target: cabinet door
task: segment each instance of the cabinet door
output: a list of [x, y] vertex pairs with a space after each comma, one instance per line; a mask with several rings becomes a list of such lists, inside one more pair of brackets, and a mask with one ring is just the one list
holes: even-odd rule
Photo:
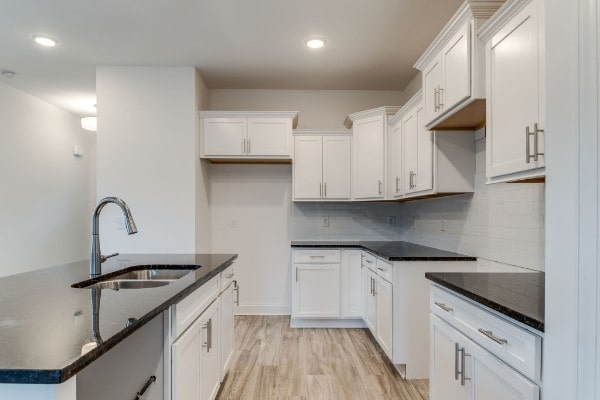
[[540, 392], [539, 387], [499, 360], [494, 356], [479, 346], [473, 343], [469, 350], [472, 360], [472, 379], [474, 400], [539, 400], [540, 396]]
[[350, 199], [351, 195], [351, 136], [325, 136], [323, 139], [323, 197], [329, 199]]
[[441, 111], [438, 105], [439, 103], [439, 89], [442, 88], [442, 78], [441, 53], [427, 66], [423, 72], [423, 94], [425, 110], [425, 123], [428, 124], [439, 116]]
[[[472, 376], [469, 367], [462, 365], [462, 354], [459, 350], [464, 348], [468, 343], [468, 339], [448, 324], [432, 314], [430, 316], [430, 400], [471, 400], [472, 380], [465, 379], [465, 385], [461, 385], [460, 376], [456, 373], [466, 369], [466, 378]], [[468, 361], [467, 356], [464, 361]]]
[[340, 264], [294, 264], [294, 270], [295, 278], [293, 286], [293, 317], [300, 318], [326, 318], [339, 317], [340, 313]]
[[494, 177], [544, 166], [544, 156], [540, 156], [537, 163], [532, 159], [528, 162], [526, 142], [529, 142], [529, 153], [534, 154], [534, 138], [526, 134], [527, 126], [533, 131], [534, 123], [540, 122], [539, 117], [540, 94], [539, 75], [538, 21], [536, 13], [536, 1], [534, 0], [513, 17], [487, 44], [488, 70], [488, 85], [487, 89], [488, 101], [486, 156], [487, 162], [487, 177]]
[[198, 319], [171, 345], [172, 362], [171, 371], [172, 375], [171, 380], [172, 396], [172, 400], [199, 400], [200, 396], [200, 377], [201, 373], [200, 366], [200, 357], [202, 341], [202, 326], [205, 322]]
[[245, 144], [247, 123], [245, 118], [203, 118], [203, 150], [205, 155], [210, 156], [239, 156], [245, 154]]
[[385, 190], [384, 185], [385, 149], [385, 141], [384, 120], [384, 116], [376, 116], [355, 121], [353, 130], [354, 140], [354, 162], [353, 166], [354, 176], [354, 198], [359, 199], [370, 199], [383, 198]]
[[221, 295], [221, 299], [219, 323], [219, 355], [220, 373], [219, 380], [222, 382], [233, 358], [234, 346], [234, 285], [232, 282], [223, 292]]
[[391, 127], [392, 147], [392, 173], [390, 179], [391, 190], [390, 190], [392, 197], [400, 197], [403, 193], [402, 179], [403, 167], [402, 137], [402, 122], [401, 120]]
[[362, 293], [363, 299], [363, 304], [364, 320], [371, 332], [375, 335], [377, 326], [376, 328], [377, 313], [375, 291], [375, 279], [376, 275], [367, 267], [362, 266], [363, 289]]
[[462, 27], [446, 45], [442, 50], [443, 82], [442, 91], [439, 96], [439, 103], [442, 113], [450, 109], [471, 95], [471, 56], [470, 52], [471, 44], [470, 22], [466, 22]]
[[377, 315], [376, 317], [377, 333], [376, 337], [380, 345], [388, 357], [392, 358], [393, 328], [393, 295], [392, 284], [377, 276], [377, 282], [375, 291], [376, 295], [376, 303]]
[[200, 357], [200, 400], [211, 400], [215, 398], [218, 391], [220, 382], [219, 377], [220, 373], [219, 362], [219, 342], [220, 338], [219, 325], [219, 302], [215, 301], [198, 319], [201, 325], [202, 339]]
[[342, 252], [341, 275], [341, 317], [362, 317], [362, 286], [361, 251], [352, 251], [348, 250]]
[[403, 142], [402, 146], [403, 150], [403, 162], [404, 166], [403, 171], [403, 175], [404, 193], [411, 193], [417, 190], [415, 177], [418, 171], [418, 158], [419, 146], [417, 114], [416, 112], [412, 112], [404, 117], [402, 120], [402, 132]]
[[294, 199], [318, 199], [322, 198], [322, 136], [296, 136], [294, 139], [294, 160], [293, 164], [294, 182]]
[[257, 156], [281, 156], [290, 155], [289, 146], [289, 142], [291, 139], [292, 127], [292, 123], [290, 119], [282, 118], [248, 118], [248, 124], [247, 147], [246, 151], [248, 155]]
[[425, 123], [424, 108], [421, 106], [416, 109], [417, 141], [417, 170], [416, 175], [413, 179], [416, 187], [415, 190], [419, 192], [424, 191], [433, 190], [433, 168], [434, 136], [434, 132], [428, 131], [425, 127]]

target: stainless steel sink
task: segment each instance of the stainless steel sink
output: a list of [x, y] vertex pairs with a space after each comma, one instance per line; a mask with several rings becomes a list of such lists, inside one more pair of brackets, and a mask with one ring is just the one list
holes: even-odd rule
[[175, 269], [161, 268], [153, 268], [149, 266], [140, 266], [131, 270], [119, 273], [119, 271], [109, 274], [102, 280], [102, 276], [72, 285], [72, 287], [90, 289], [94, 288], [118, 290], [123, 289], [138, 289], [159, 287], [167, 285], [183, 277], [192, 271], [193, 268], [184, 269], [180, 268]]
[[114, 290], [127, 289], [134, 289], [151, 288], [163, 286], [167, 285], [173, 281], [171, 280], [108, 280], [91, 285], [86, 287], [87, 288], [110, 289]]

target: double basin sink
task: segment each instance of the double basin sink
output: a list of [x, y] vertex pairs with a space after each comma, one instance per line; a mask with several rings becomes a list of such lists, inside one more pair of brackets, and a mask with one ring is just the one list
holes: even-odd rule
[[183, 277], [196, 268], [159, 268], [148, 266], [137, 266], [122, 271], [118, 271], [74, 284], [71, 286], [75, 288], [92, 289], [110, 289], [114, 290], [127, 289], [138, 289], [159, 287], [167, 285]]

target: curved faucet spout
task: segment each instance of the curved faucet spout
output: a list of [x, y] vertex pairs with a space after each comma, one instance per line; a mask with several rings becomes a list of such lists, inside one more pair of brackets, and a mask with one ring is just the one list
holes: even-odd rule
[[[129, 235], [137, 233], [138, 231], [130, 210], [126, 203], [121, 199], [117, 197], [107, 197], [100, 200], [100, 201], [94, 210], [92, 217], [92, 237], [90, 263], [90, 277], [94, 277], [101, 274], [101, 263], [111, 256], [103, 257], [100, 250], [99, 233], [99, 218], [101, 210], [109, 203], [113, 203], [119, 206], [125, 217], [125, 224], [127, 232]], [[118, 255], [116, 253], [110, 256]]]

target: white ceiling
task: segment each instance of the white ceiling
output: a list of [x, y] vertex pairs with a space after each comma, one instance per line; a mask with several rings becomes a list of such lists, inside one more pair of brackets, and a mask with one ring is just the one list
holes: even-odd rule
[[[314, 89], [349, 89], [402, 90], [416, 73], [412, 65], [461, 4], [462, 0], [54, 0], [0, 0], [0, 69], [14, 70], [17, 74], [12, 80], [0, 75], [0, 80], [77, 114], [93, 114], [95, 98], [95, 66], [106, 65], [197, 66], [209, 88]], [[45, 34], [59, 39], [60, 45], [54, 48], [42, 48], [30, 39], [33, 34]], [[303, 40], [312, 35], [324, 36], [328, 42], [326, 48], [315, 50], [305, 48]]]

